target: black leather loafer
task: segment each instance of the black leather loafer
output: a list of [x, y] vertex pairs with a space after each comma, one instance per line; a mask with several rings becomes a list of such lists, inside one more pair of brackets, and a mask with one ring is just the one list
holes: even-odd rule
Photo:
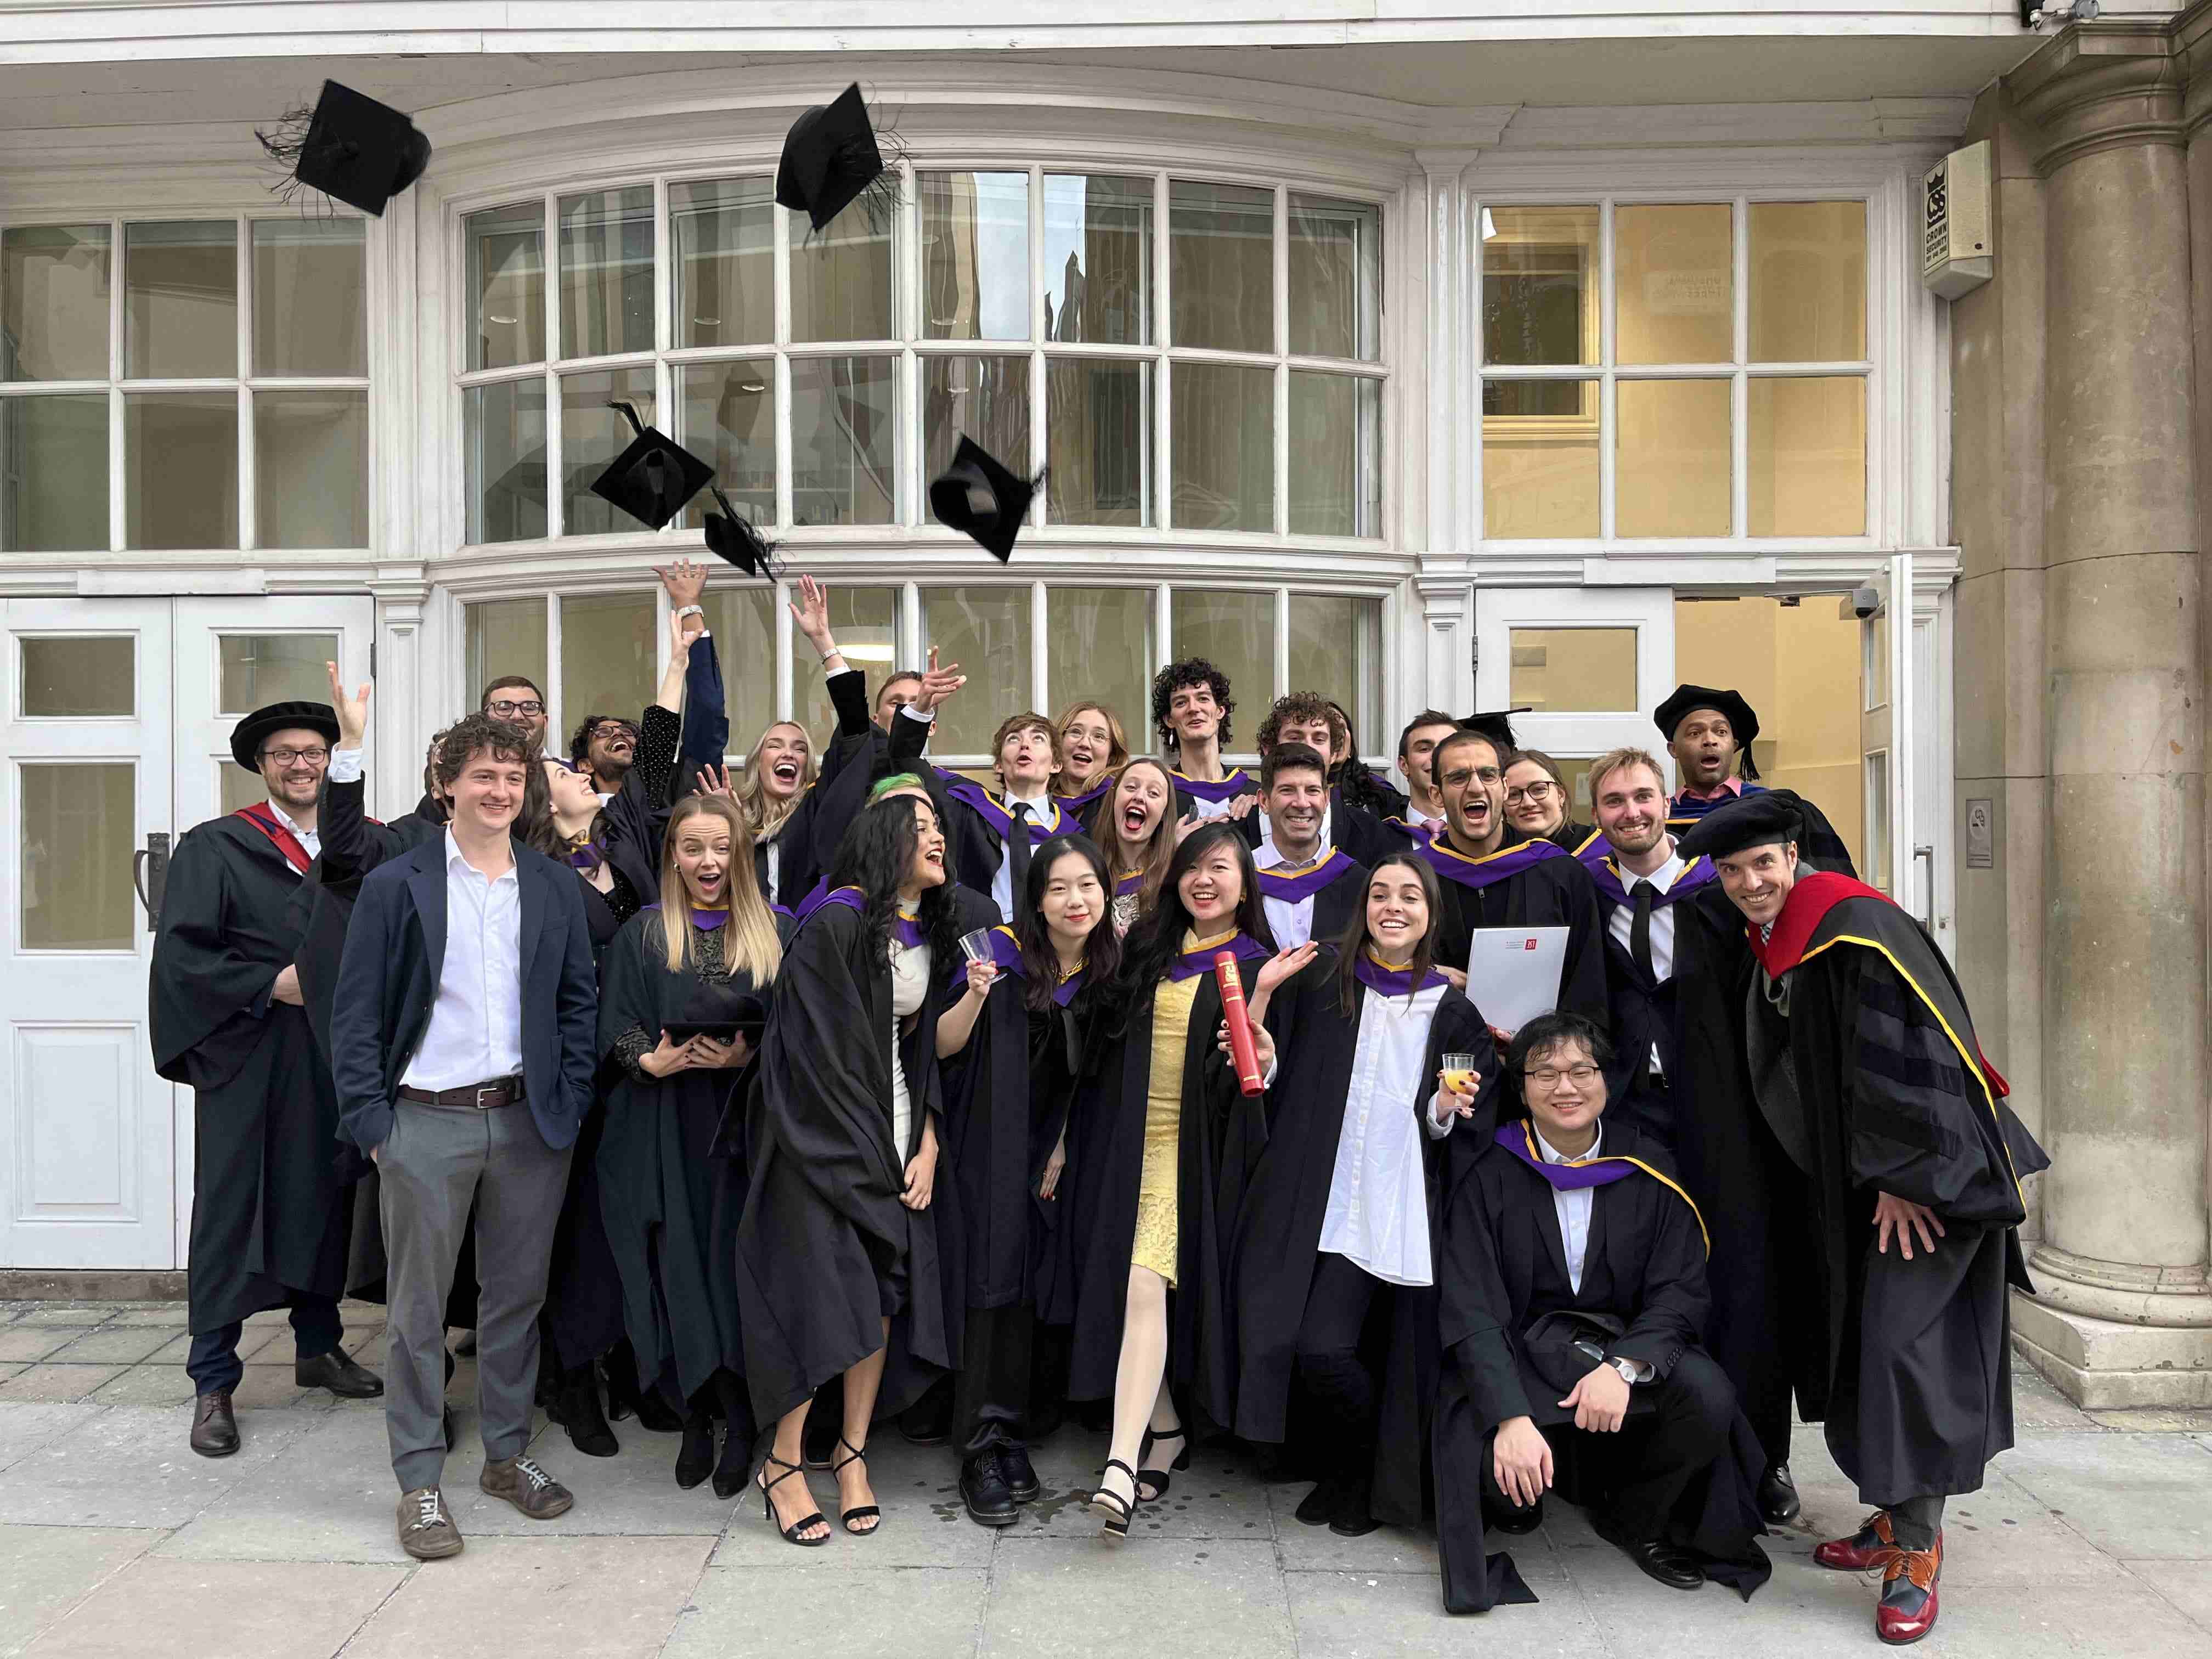
[[295, 1360], [295, 1384], [304, 1388], [322, 1388], [342, 1398], [362, 1399], [382, 1396], [386, 1387], [377, 1374], [362, 1366], [341, 1350], [333, 1350], [326, 1353]]
[[985, 1527], [1001, 1527], [1013, 1524], [1018, 1519], [1019, 1509], [1002, 1474], [998, 1456], [992, 1452], [969, 1459], [963, 1465], [959, 1484], [962, 1498], [970, 1519]]

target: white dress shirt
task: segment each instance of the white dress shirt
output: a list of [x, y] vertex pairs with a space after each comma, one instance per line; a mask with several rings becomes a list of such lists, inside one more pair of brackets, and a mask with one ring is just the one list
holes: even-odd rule
[[1404, 820], [1408, 824], [1415, 828], [1434, 831], [1440, 830], [1446, 822], [1442, 816], [1431, 816], [1423, 812], [1409, 800]]
[[[1565, 1189], [1553, 1188], [1553, 1204], [1563, 1243], [1571, 1286], [1578, 1295], [1583, 1276], [1595, 1195], [1595, 1188]], [[1577, 1160], [1559, 1152], [1534, 1130], [1533, 1121], [1530, 1127], [1540, 1156], [1547, 1164], [1565, 1164], [1599, 1156], [1602, 1135], [1601, 1122], [1589, 1148]]]
[[420, 1046], [402, 1073], [402, 1084], [422, 1090], [441, 1091], [513, 1076], [522, 1071], [519, 872], [513, 862], [496, 878], [487, 877], [467, 863], [449, 826], [444, 832], [447, 903], [447, 937], [436, 998]]
[[1387, 997], [1369, 989], [1364, 1000], [1349, 1087], [1318, 1249], [1344, 1256], [1376, 1278], [1397, 1285], [1428, 1285], [1433, 1280], [1423, 1159], [1417, 1120], [1434, 1139], [1449, 1133], [1450, 1125], [1437, 1125], [1428, 1107], [1434, 1091], [1425, 1066], [1431, 1025], [1447, 987], [1439, 985], [1406, 997]]
[[[1287, 949], [1305, 945], [1311, 940], [1313, 914], [1317, 894], [1295, 902], [1267, 896], [1263, 885], [1261, 896], [1263, 911], [1278, 946]], [[1271, 830], [1263, 830], [1263, 839], [1255, 852], [1255, 867], [1268, 870], [1294, 866], [1292, 860], [1282, 854], [1273, 842]], [[1329, 844], [1324, 839], [1316, 857], [1326, 856]]]
[[[1672, 907], [1655, 907], [1651, 914], [1650, 942], [1654, 975], [1661, 982], [1671, 978], [1674, 924]], [[1632, 896], [1638, 880], [1649, 880], [1659, 895], [1668, 891], [1688, 866], [1668, 838], [1668, 858], [1651, 877], [1638, 878], [1614, 857], [1623, 888]], [[1633, 904], [1610, 906], [1607, 926], [1612, 936], [1625, 950], [1632, 948]]]
[[301, 828], [273, 798], [266, 803], [271, 813], [281, 825], [290, 831], [311, 860], [319, 856], [320, 846], [319, 830]]
[[[1001, 842], [1000, 856], [992, 882], [991, 896], [1001, 915], [1010, 926], [1015, 920], [1018, 897], [1012, 887], [1012, 845], [1010, 829], [1009, 838]], [[1027, 823], [1050, 825], [1054, 822], [1054, 806], [1048, 792], [1031, 798], [1019, 798], [1008, 792], [1003, 799], [1010, 817], [1018, 801], [1024, 806]]]

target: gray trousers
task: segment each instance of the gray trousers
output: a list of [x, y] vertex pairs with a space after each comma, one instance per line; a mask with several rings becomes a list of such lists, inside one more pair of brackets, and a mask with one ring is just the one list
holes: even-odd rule
[[528, 1445], [538, 1360], [538, 1322], [572, 1152], [548, 1148], [526, 1103], [489, 1110], [436, 1107], [402, 1098], [389, 1136], [378, 1152], [382, 1225], [387, 1259], [386, 1419], [392, 1466], [402, 1492], [438, 1486], [444, 1460], [445, 1309], [472, 1201], [477, 1220], [478, 1395], [483, 1441], [488, 1462], [514, 1458]]

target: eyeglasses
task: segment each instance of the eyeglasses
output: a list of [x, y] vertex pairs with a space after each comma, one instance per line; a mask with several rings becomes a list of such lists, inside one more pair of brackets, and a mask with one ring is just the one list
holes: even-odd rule
[[535, 715], [544, 712], [545, 706], [541, 701], [530, 700], [519, 702], [495, 701], [485, 705], [486, 712], [496, 717], [509, 718], [517, 715]]
[[1520, 787], [1508, 788], [1504, 799], [1510, 805], [1525, 802], [1531, 804], [1540, 803], [1547, 799], [1555, 786], [1548, 781], [1540, 781]]
[[600, 721], [592, 727], [588, 734], [592, 737], [627, 735], [635, 740], [639, 733], [639, 728], [634, 724], [623, 720], [611, 720]]
[[261, 750], [261, 758], [274, 762], [282, 768], [303, 762], [313, 765], [325, 764], [331, 751], [324, 746], [307, 749], [275, 748]]
[[1584, 1063], [1563, 1069], [1547, 1066], [1524, 1070], [1522, 1075], [1528, 1083], [1540, 1089], [1554, 1089], [1563, 1079], [1569, 1080], [1577, 1088], [1586, 1087], [1598, 1078], [1601, 1069], [1595, 1065]]
[[1502, 771], [1495, 766], [1474, 769], [1456, 769], [1443, 774], [1440, 781], [1442, 787], [1452, 789], [1463, 788], [1471, 780], [1478, 779], [1486, 785], [1495, 784], [1502, 779]]

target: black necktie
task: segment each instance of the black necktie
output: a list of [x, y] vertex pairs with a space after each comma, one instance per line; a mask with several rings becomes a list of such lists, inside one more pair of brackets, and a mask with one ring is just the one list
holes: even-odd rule
[[1630, 945], [1632, 958], [1640, 972], [1654, 984], [1657, 981], [1650, 947], [1651, 919], [1656, 890], [1649, 880], [1638, 878], [1632, 890], [1633, 907]]
[[1009, 806], [1011, 822], [1008, 835], [1010, 861], [1010, 912], [1018, 912], [1023, 902], [1027, 876], [1032, 854], [1029, 825], [1027, 803], [1014, 799]]

